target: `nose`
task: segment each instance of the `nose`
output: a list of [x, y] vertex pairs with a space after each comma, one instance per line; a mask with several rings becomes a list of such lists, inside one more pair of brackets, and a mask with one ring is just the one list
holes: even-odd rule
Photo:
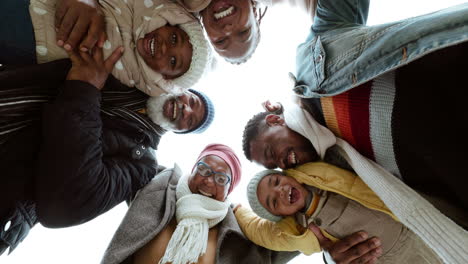
[[276, 186], [275, 190], [277, 197], [281, 198], [280, 199], [284, 198], [285, 194], [284, 190], [283, 192], [283, 187], [281, 186]]
[[161, 46], [161, 52], [163, 56], [166, 52], [167, 50], [167, 48], [166, 41], [162, 41]]
[[227, 35], [230, 35], [231, 34], [233, 29], [233, 25], [229, 23], [227, 24], [225, 24], [223, 28], [223, 32]]
[[204, 181], [207, 186], [211, 186], [215, 184], [214, 183], [213, 175], [209, 175], [211, 176], [205, 177]]
[[193, 112], [193, 110], [188, 104], [184, 104], [183, 112], [184, 116], [184, 118], [188, 118]]

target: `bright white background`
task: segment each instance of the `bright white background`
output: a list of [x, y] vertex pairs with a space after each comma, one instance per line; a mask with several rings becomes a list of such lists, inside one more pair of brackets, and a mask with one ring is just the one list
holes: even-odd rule
[[[307, 37], [311, 22], [306, 14], [285, 5], [280, 5], [269, 9], [261, 24], [262, 39], [255, 54], [246, 64], [235, 66], [218, 59], [217, 68], [195, 88], [208, 93], [216, 105], [216, 117], [212, 126], [206, 133], [199, 135], [177, 135], [169, 133], [162, 138], [157, 154], [159, 163], [166, 166], [172, 166], [174, 162], [178, 163], [185, 172], [189, 171], [199, 153], [207, 143], [217, 142], [226, 144], [234, 148], [243, 163], [243, 178], [241, 183], [230, 197], [231, 201], [241, 203], [247, 206], [245, 191], [249, 178], [261, 168], [247, 161], [242, 153], [242, 137], [243, 127], [252, 115], [262, 110], [260, 103], [266, 99], [274, 101], [285, 101], [291, 98], [291, 89], [286, 73], [295, 71], [295, 47]], [[77, 264], [99, 263], [104, 251], [127, 209], [126, 203], [122, 203], [103, 215], [86, 224], [70, 228], [60, 229], [46, 229], [38, 224], [10, 256], [4, 255], [0, 257], [0, 263], [5, 264], [45, 263], [52, 264], [58, 263]], [[371, 0], [368, 25], [378, 24], [431, 12], [446, 7], [465, 2], [461, 0]], [[300, 256], [289, 263], [322, 263], [321, 254], [315, 254], [311, 256]]]

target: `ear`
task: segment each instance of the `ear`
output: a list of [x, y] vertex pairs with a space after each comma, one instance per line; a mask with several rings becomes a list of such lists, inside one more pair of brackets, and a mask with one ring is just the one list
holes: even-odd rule
[[266, 124], [271, 127], [271, 126], [280, 125], [280, 126], [284, 125], [284, 120], [281, 116], [273, 114], [270, 114], [265, 117]]

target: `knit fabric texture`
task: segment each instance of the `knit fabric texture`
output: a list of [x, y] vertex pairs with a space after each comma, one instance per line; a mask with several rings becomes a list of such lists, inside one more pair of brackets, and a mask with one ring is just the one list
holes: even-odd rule
[[[464, 247], [468, 242], [468, 232], [456, 224], [450, 219], [439, 211], [430, 203], [396, 177], [374, 162], [364, 157], [349, 144], [340, 138], [336, 138], [336, 143], [342, 150], [342, 154], [362, 180], [371, 188], [402, 223], [415, 233], [428, 245], [447, 263], [465, 263], [468, 258], [468, 252]], [[320, 125], [304, 110], [294, 105], [285, 108], [285, 120], [288, 127], [309, 139], [312, 143], [317, 141], [316, 127]], [[320, 130], [319, 135], [325, 135]]]
[[173, 133], [181, 134], [194, 133], [198, 134], [203, 132], [210, 126], [213, 121], [215, 113], [215, 111], [213, 103], [207, 95], [199, 91], [193, 90], [194, 89], [189, 89], [189, 91], [197, 95], [202, 101], [204, 105], [205, 113], [203, 118], [199, 125], [189, 130], [181, 132], [175, 132]]
[[321, 104], [322, 112], [327, 127], [337, 136], [345, 140], [366, 157], [377, 162], [394, 175], [401, 176], [396, 160], [393, 144], [392, 135], [392, 114], [395, 95], [395, 77], [394, 72], [389, 72], [377, 78], [352, 89], [348, 91], [332, 97], [323, 97], [319, 99]]
[[283, 174], [282, 172], [275, 170], [264, 170], [257, 173], [250, 181], [247, 187], [247, 193], [248, 199], [250, 206], [255, 213], [259, 216], [270, 221], [277, 222], [284, 218], [283, 217], [274, 215], [267, 210], [267, 209], [263, 207], [258, 199], [257, 192], [258, 185], [261, 180], [265, 177], [272, 174]]
[[193, 194], [190, 190], [188, 184], [189, 177], [186, 175], [180, 179], [176, 188], [176, 215], [177, 225], [176, 229], [172, 235], [164, 255], [158, 263], [162, 264], [170, 262], [176, 264], [196, 263], [199, 257], [207, 252], [208, 234], [210, 228], [216, 225], [225, 218], [230, 204], [227, 200], [222, 202], [199, 194]]
[[[214, 155], [219, 157], [225, 161], [228, 165], [231, 170], [231, 180], [228, 192], [229, 195], [236, 186], [237, 186], [241, 179], [242, 167], [239, 159], [235, 153], [233, 149], [228, 146], [221, 144], [213, 143], [215, 144], [210, 144], [205, 147], [202, 151], [197, 159], [197, 163], [204, 157], [210, 155]], [[196, 165], [192, 168], [192, 172], [195, 169]]]
[[210, 47], [204, 35], [202, 27], [198, 21], [189, 23], [181, 24], [178, 26], [185, 31], [189, 37], [189, 40], [192, 45], [192, 57], [189, 69], [181, 76], [172, 80], [174, 84], [182, 88], [187, 89], [195, 85], [198, 81], [203, 75], [206, 69], [209, 68], [211, 60], [211, 52]]

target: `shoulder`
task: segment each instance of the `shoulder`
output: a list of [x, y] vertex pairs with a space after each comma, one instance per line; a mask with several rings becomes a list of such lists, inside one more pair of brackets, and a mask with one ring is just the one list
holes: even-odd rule
[[181, 170], [176, 163], [174, 167], [165, 169], [155, 175], [153, 179], [143, 188], [140, 191], [137, 195], [136, 199], [144, 199], [144, 197], [150, 195], [156, 191], [165, 190], [168, 188], [175, 189], [180, 178], [182, 174]]

